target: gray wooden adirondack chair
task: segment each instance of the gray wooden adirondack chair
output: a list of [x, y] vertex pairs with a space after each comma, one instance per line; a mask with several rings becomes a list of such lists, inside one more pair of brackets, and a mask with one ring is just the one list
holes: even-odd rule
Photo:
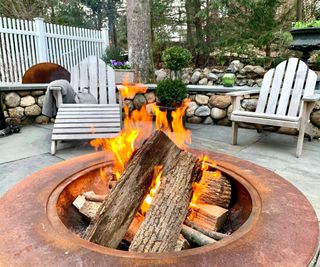
[[[316, 101], [320, 99], [320, 95], [315, 95], [314, 92], [317, 79], [316, 73], [308, 68], [307, 64], [296, 58], [292, 58], [282, 62], [275, 69], [271, 69], [265, 74], [261, 89], [257, 89], [250, 91], [229, 93], [228, 95], [232, 97], [233, 110], [231, 114], [232, 128], [232, 144], [237, 144], [238, 122], [252, 123], [257, 125], [267, 125], [283, 127], [295, 128], [299, 130], [298, 142], [295, 156], [300, 157], [302, 150], [305, 133], [310, 114], [314, 106]], [[240, 105], [241, 96], [260, 92], [256, 112], [240, 111]]]
[[114, 70], [108, 66], [100, 59], [95, 56], [90, 56], [84, 60], [77, 66], [73, 67], [71, 71], [71, 85], [76, 92], [80, 91], [85, 88], [96, 98], [99, 104], [63, 104], [61, 93], [58, 88], [52, 88], [57, 104], [58, 110], [53, 129], [52, 136], [51, 154], [56, 154], [57, 142], [60, 140], [80, 140], [100, 138], [108, 138], [113, 137], [120, 132], [121, 124], [121, 118], [120, 105], [116, 103], [115, 79]]

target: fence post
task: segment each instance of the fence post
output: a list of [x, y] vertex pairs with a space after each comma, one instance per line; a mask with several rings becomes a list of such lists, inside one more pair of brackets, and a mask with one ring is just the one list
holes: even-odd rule
[[46, 40], [45, 33], [45, 27], [44, 20], [45, 19], [37, 17], [39, 18], [34, 18], [35, 24], [35, 29], [37, 33], [38, 36], [37, 41], [37, 49], [38, 49], [37, 53], [37, 57], [38, 63], [45, 62], [49, 61], [48, 60], [48, 53]]
[[103, 47], [103, 54], [105, 50], [109, 45], [109, 35], [108, 28], [102, 28], [101, 30], [103, 42], [102, 49]]

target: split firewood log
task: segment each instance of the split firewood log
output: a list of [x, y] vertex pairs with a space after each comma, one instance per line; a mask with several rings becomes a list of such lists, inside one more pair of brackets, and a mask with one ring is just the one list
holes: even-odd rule
[[228, 236], [229, 235], [218, 232], [214, 231], [209, 231], [204, 229], [195, 223], [189, 220], [185, 220], [184, 224], [192, 228], [193, 229], [198, 231], [207, 236], [216, 240], [220, 240]]
[[231, 200], [231, 185], [229, 180], [219, 171], [211, 172], [213, 171], [204, 171], [201, 180], [202, 191], [197, 200], [197, 203], [216, 205], [226, 208], [228, 208]]
[[211, 238], [192, 228], [185, 225], [183, 225], [182, 228], [181, 232], [182, 234], [189, 242], [194, 243], [199, 246], [202, 246], [210, 244], [217, 242], [217, 241]]
[[187, 214], [192, 194], [192, 186], [193, 182], [198, 181], [201, 171], [201, 162], [194, 156], [190, 153], [185, 151], [180, 151], [180, 153], [174, 157], [170, 157], [170, 162], [164, 166], [160, 187], [154, 198], [142, 224], [129, 247], [129, 251], [144, 252], [167, 252], [174, 251], [181, 230], [182, 224]]

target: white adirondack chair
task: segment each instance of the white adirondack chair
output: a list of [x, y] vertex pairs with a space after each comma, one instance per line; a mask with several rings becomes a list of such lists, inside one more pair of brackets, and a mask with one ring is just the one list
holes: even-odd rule
[[[283, 127], [295, 128], [299, 130], [298, 142], [295, 156], [300, 157], [302, 150], [305, 133], [310, 114], [315, 105], [315, 101], [320, 100], [320, 95], [315, 95], [314, 92], [317, 79], [316, 73], [308, 68], [304, 62], [296, 58], [292, 58], [282, 62], [275, 69], [271, 69], [265, 74], [261, 89], [257, 89], [250, 91], [229, 93], [228, 95], [232, 97], [233, 110], [231, 114], [232, 128], [232, 144], [237, 144], [238, 122], [252, 123], [258, 125], [267, 125]], [[257, 107], [255, 112], [241, 111], [240, 106], [241, 96], [260, 92]]]
[[116, 103], [115, 80], [114, 70], [108, 66], [100, 59], [95, 56], [90, 56], [84, 60], [77, 66], [73, 67], [71, 71], [71, 85], [76, 92], [80, 91], [85, 87], [97, 100], [99, 104], [62, 104], [62, 96], [59, 88], [52, 88], [57, 104], [58, 110], [53, 129], [52, 135], [51, 154], [56, 154], [57, 142], [60, 140], [88, 140], [98, 138], [108, 138], [113, 137], [120, 132], [121, 124], [121, 116], [120, 105]]

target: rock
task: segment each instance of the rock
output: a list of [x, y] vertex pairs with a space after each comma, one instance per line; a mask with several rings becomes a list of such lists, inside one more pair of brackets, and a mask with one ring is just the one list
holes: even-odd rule
[[316, 110], [318, 111], [313, 112], [310, 117], [311, 121], [315, 126], [320, 127], [320, 110]]
[[208, 85], [207, 83], [208, 86], [213, 86], [214, 82], [212, 81], [208, 81]]
[[309, 123], [307, 127], [308, 130], [310, 131], [314, 138], [316, 138], [316, 139], [320, 138], [320, 127], [319, 129], [316, 125], [315, 127], [312, 123]]
[[244, 75], [248, 73], [252, 73], [255, 67], [251, 65], [247, 65], [241, 69], [240, 74]]
[[50, 118], [50, 122], [53, 123], [55, 123], [55, 118]]
[[36, 123], [41, 124], [48, 124], [50, 120], [50, 118], [46, 116], [42, 115], [38, 116], [37, 116], [35, 120]]
[[298, 130], [293, 128], [281, 127], [278, 129], [278, 133], [292, 135], [296, 135], [298, 134]]
[[253, 87], [255, 83], [255, 80], [251, 79], [250, 78], [247, 82], [247, 85]]
[[125, 102], [124, 103], [127, 108], [128, 108], [130, 112], [134, 110], [135, 108], [135, 107], [132, 100], [127, 99], [123, 101]]
[[231, 105], [231, 97], [229, 96], [215, 95], [210, 97], [209, 104], [210, 107], [217, 107], [221, 109], [225, 109], [226, 108], [230, 105]]
[[212, 107], [211, 113], [211, 117], [216, 120], [220, 120], [226, 117], [227, 115], [227, 111], [224, 109], [222, 109], [214, 107], [213, 109]]
[[247, 80], [244, 79], [244, 80], [237, 81], [237, 83], [235, 83], [239, 86], [243, 86], [247, 85]]
[[245, 99], [243, 100], [242, 101], [241, 106], [247, 111], [255, 111], [258, 103], [258, 99]]
[[199, 71], [195, 71], [192, 76], [191, 79], [191, 83], [193, 84], [197, 84], [199, 81], [201, 77], [201, 72]]
[[13, 108], [19, 106], [21, 98], [20, 97], [17, 93], [12, 92], [8, 94], [5, 97], [5, 104], [9, 107]]
[[206, 78], [204, 78], [200, 80], [198, 84], [201, 85], [207, 85], [208, 83], [208, 79]]
[[25, 115], [28, 116], [37, 116], [41, 114], [41, 108], [36, 104], [32, 104], [34, 105], [28, 106], [25, 108]]
[[213, 73], [209, 73], [207, 76], [208, 80], [211, 81], [215, 82], [216, 81], [219, 79], [218, 75], [217, 75]]
[[9, 117], [8, 111], [4, 110], [6, 111], [3, 111], [4, 115], [5, 118]]
[[193, 68], [191, 67], [187, 67], [189, 68], [184, 68], [182, 71], [182, 75], [187, 74], [190, 76], [191, 76], [193, 72]]
[[202, 118], [200, 117], [194, 116], [192, 117], [187, 119], [187, 120], [189, 123], [200, 124], [202, 122]]
[[149, 92], [145, 94], [145, 99], [146, 97], [147, 103], [151, 104], [149, 103], [154, 103], [156, 101], [156, 97], [154, 92]]
[[26, 118], [26, 116], [21, 119], [21, 124], [24, 125], [28, 125], [33, 123], [35, 118], [36, 117], [27, 116]]
[[37, 104], [41, 107], [43, 107], [43, 103], [44, 101], [45, 95], [40, 95], [42, 96], [39, 96], [37, 100]]
[[207, 119], [206, 117], [202, 123], [206, 125], [210, 125], [213, 124], [213, 121], [211, 117], [207, 117]]
[[194, 101], [190, 102], [188, 107], [186, 111], [186, 115], [187, 117], [191, 117], [194, 116], [195, 110], [199, 107], [196, 102], [192, 102]]
[[138, 94], [134, 97], [133, 101], [134, 107], [139, 110], [141, 109], [141, 107], [147, 103], [147, 101], [143, 94]]
[[211, 72], [210, 69], [206, 68], [204, 68], [203, 73], [204, 76], [206, 76]]
[[217, 125], [224, 126], [231, 126], [232, 124], [232, 123], [226, 116], [226, 118], [219, 120], [217, 122], [216, 121]]
[[9, 125], [14, 125], [21, 124], [21, 119], [15, 118], [11, 118], [9, 117], [5, 119], [6, 124]]
[[146, 110], [149, 115], [154, 116], [155, 115], [154, 106], [157, 104], [153, 103], [148, 104], [146, 106]]
[[190, 74], [186, 73], [184, 73], [181, 78], [182, 82], [185, 84], [189, 84], [191, 79], [191, 78]]
[[159, 69], [161, 70], [156, 70], [155, 73], [156, 77], [156, 81], [159, 82], [163, 80], [167, 77], [167, 74], [165, 70], [163, 69]]
[[257, 79], [256, 82], [257, 86], [260, 87], [262, 86], [263, 79]]
[[189, 98], [191, 101], [195, 101], [195, 99], [196, 95], [192, 94], [194, 95], [190, 95]]
[[231, 62], [228, 68], [231, 68], [234, 73], [239, 72], [244, 66], [245, 65], [238, 60], [235, 60]]
[[35, 104], [36, 102], [34, 97], [29, 95], [29, 96], [22, 97], [21, 99], [20, 106], [25, 107], [31, 106]]
[[42, 90], [35, 90], [37, 91], [32, 91], [31, 95], [34, 96], [39, 96], [44, 95], [44, 91]]
[[266, 72], [264, 68], [260, 66], [254, 66], [253, 71], [253, 72], [259, 76], [263, 76]]
[[222, 73], [220, 74], [224, 73], [224, 70], [214, 68], [214, 69], [211, 70], [211, 72], [216, 73]]
[[245, 79], [247, 77], [244, 75], [239, 74], [235, 77], [237, 77], [237, 79]]
[[317, 101], [314, 108], [315, 110], [319, 110], [320, 108], [320, 101]]
[[202, 106], [198, 107], [195, 111], [195, 115], [201, 117], [205, 117], [210, 115], [210, 108], [207, 106]]
[[26, 96], [31, 94], [31, 92], [29, 91], [18, 91], [18, 94], [22, 97]]
[[8, 109], [9, 117], [13, 118], [17, 118], [20, 119], [24, 117], [24, 108], [20, 107], [14, 107], [16, 108]]
[[195, 98], [195, 102], [196, 100], [197, 104], [202, 105], [207, 105], [209, 101], [209, 97], [205, 95], [197, 94]]

